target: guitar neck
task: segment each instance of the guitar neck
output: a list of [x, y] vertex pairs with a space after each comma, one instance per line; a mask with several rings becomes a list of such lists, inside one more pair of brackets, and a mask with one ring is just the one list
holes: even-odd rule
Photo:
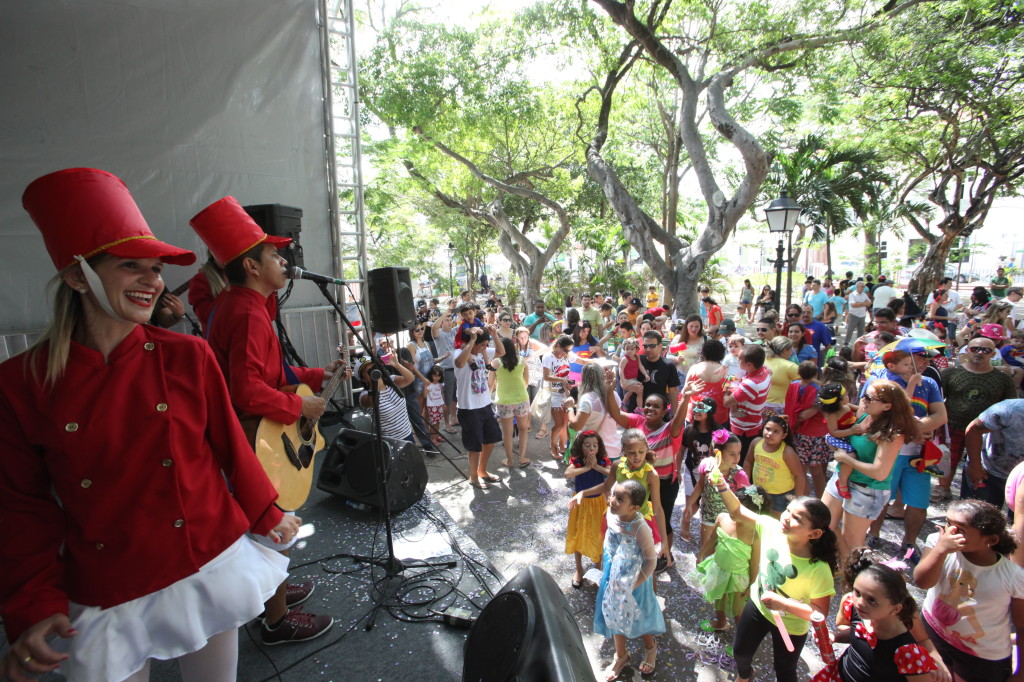
[[[327, 402], [333, 395], [341, 383], [344, 373], [340, 368], [333, 374], [331, 379], [328, 383], [317, 396]], [[320, 417], [316, 417], [307, 421], [310, 431], [316, 428]]]
[[168, 295], [179, 296], [189, 289], [191, 279], [185, 281], [185, 282], [173, 290], [165, 290], [160, 297]]

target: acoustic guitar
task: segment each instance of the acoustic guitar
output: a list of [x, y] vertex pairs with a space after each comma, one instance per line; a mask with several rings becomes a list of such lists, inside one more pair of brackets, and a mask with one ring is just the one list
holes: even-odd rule
[[[326, 442], [318, 427], [319, 418], [312, 419], [301, 417], [294, 423], [288, 425], [266, 418], [260, 420], [255, 432], [254, 450], [270, 481], [278, 492], [277, 505], [290, 512], [299, 509], [306, 501], [311, 489], [315, 455], [325, 448]], [[341, 364], [321, 393], [315, 394], [307, 385], [301, 384], [281, 390], [292, 390], [300, 396], [317, 396], [328, 401], [340, 385], [345, 375], [344, 369], [348, 363]]]

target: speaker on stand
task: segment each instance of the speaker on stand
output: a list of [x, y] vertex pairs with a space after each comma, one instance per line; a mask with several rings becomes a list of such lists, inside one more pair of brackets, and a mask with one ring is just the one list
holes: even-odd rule
[[[373, 433], [342, 429], [332, 443], [323, 461], [317, 481], [317, 486], [320, 490], [377, 508], [383, 507], [382, 494], [373, 459]], [[392, 514], [404, 511], [422, 499], [428, 478], [422, 451], [413, 443], [401, 439], [381, 438], [387, 474], [384, 485], [388, 486], [389, 510]]]
[[243, 208], [258, 225], [268, 234], [274, 236], [287, 237], [293, 240], [291, 244], [282, 250], [282, 254], [290, 266], [305, 268], [304, 257], [300, 240], [301, 224], [303, 213], [302, 209], [278, 204], [246, 205]]
[[386, 334], [393, 333], [412, 328], [416, 324], [409, 268], [387, 267], [370, 270], [367, 274], [367, 291], [369, 315], [373, 331]]
[[597, 682], [580, 631], [569, 603], [553, 578], [539, 567], [530, 566], [519, 573], [502, 588], [483, 609], [467, 637], [462, 682], [505, 682], [518, 680], [536, 682]]

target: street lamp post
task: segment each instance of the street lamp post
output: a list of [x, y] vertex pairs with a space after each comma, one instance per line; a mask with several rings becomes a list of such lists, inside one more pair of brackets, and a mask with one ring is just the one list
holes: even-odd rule
[[798, 204], [789, 197], [787, 191], [782, 191], [779, 198], [772, 201], [770, 205], [764, 209], [770, 233], [778, 235], [778, 242], [775, 260], [768, 259], [776, 267], [776, 283], [775, 306], [778, 311], [780, 302], [782, 270], [784, 263], [789, 273], [789, 280], [790, 286], [787, 292], [787, 305], [789, 305], [791, 294], [791, 282], [792, 266], [791, 257], [787, 257], [784, 244], [784, 235], [790, 238], [789, 254], [791, 254], [791, 234], [796, 224], [802, 209]]
[[455, 245], [451, 241], [448, 245], [449, 267], [449, 282], [450, 298], [454, 298], [454, 287], [453, 264], [454, 259]]

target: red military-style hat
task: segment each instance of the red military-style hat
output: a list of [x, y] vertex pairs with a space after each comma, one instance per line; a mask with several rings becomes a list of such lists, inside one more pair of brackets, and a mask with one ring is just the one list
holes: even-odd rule
[[190, 220], [190, 224], [210, 250], [217, 263], [223, 267], [257, 245], [266, 242], [280, 249], [291, 243], [291, 238], [267, 235], [233, 196], [227, 196], [215, 202], [201, 211]]
[[103, 252], [122, 258], [159, 258], [168, 263], [187, 266], [197, 259], [193, 252], [167, 244], [156, 239], [123, 181], [107, 171], [88, 168], [71, 168], [44, 175], [29, 184], [22, 196], [22, 204], [42, 234], [48, 252], [58, 271], [62, 271], [75, 263], [78, 256], [89, 258]]

